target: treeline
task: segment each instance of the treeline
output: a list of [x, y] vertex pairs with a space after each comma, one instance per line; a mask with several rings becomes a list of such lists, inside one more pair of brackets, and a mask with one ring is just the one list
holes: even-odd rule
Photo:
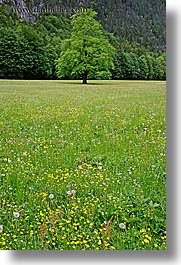
[[[69, 19], [60, 14], [56, 16], [52, 15], [43, 16], [39, 16], [35, 23], [29, 23], [24, 20], [18, 18], [16, 14], [11, 9], [8, 13], [0, 4], [0, 78], [43, 79], [57, 79], [56, 66], [61, 50], [61, 44], [62, 40], [70, 36], [71, 28]], [[112, 79], [144, 79], [149, 80], [153, 79], [158, 80], [164, 80], [166, 77], [166, 57], [164, 52], [151, 52], [142, 45], [135, 42], [130, 42], [118, 36], [115, 37], [113, 34], [107, 33], [106, 34], [109, 40], [116, 49], [114, 57], [114, 63], [115, 67], [112, 73]], [[65, 78], [71, 78], [66, 76]]]
[[115, 55], [114, 62], [115, 69], [113, 70], [112, 74], [112, 78], [115, 79], [129, 79], [150, 80], [165, 80], [166, 78], [166, 56], [165, 54], [161, 54], [156, 56], [154, 54], [150, 54], [148, 53], [140, 55], [140, 56], [135, 53], [131, 52], [129, 53], [122, 51], [117, 51]]

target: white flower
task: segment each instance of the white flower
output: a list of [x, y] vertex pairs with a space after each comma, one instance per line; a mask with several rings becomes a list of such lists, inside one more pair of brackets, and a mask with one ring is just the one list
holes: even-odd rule
[[49, 196], [50, 199], [53, 199], [54, 197], [53, 193], [52, 195], [51, 193]]
[[0, 231], [3, 231], [3, 225], [0, 225]]
[[19, 218], [20, 216], [19, 212], [14, 212], [13, 216], [14, 214], [14, 218]]
[[123, 223], [120, 223], [119, 226], [120, 229], [125, 229], [126, 227], [127, 226]]
[[102, 166], [100, 164], [98, 167], [99, 170], [102, 170]]
[[72, 195], [76, 193], [76, 191], [74, 190], [68, 190], [67, 193], [67, 195]]

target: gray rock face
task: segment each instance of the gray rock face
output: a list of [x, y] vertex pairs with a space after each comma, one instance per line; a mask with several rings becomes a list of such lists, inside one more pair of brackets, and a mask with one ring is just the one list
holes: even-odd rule
[[20, 18], [26, 19], [29, 22], [33, 22], [35, 21], [35, 17], [31, 14], [29, 9], [27, 8], [26, 3], [22, 0], [13, 0], [12, 3], [15, 10], [18, 14], [19, 14]]

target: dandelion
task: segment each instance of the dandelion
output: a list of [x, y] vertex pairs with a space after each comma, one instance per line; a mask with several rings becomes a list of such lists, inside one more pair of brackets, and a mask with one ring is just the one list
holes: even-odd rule
[[76, 191], [74, 190], [68, 190], [67, 193], [67, 195], [72, 195], [76, 193]]
[[119, 226], [120, 229], [125, 229], [126, 227], [127, 226], [123, 223], [120, 223]]
[[98, 245], [101, 245], [102, 243], [100, 239], [99, 238]]
[[13, 216], [14, 214], [14, 218], [19, 218], [20, 216], [19, 212], [14, 212]]
[[53, 199], [54, 197], [53, 193], [52, 195], [51, 193], [49, 196], [50, 199]]
[[145, 237], [144, 242], [148, 244], [149, 242], [150, 241], [146, 238]]
[[142, 233], [146, 233], [146, 229], [143, 228], [139, 231]]
[[150, 236], [146, 234], [145, 237], [146, 238], [150, 241], [151, 241], [151, 237]]

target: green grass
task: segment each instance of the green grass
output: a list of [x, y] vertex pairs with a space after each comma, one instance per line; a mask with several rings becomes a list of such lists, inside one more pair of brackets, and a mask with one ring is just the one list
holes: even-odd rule
[[[0, 178], [1, 182], [0, 189], [0, 249], [51, 249], [58, 249], [67, 250], [71, 249], [100, 250], [108, 249], [125, 250], [166, 250], [166, 102], [165, 82], [121, 81], [89, 81], [89, 85], [83, 85], [76, 81], [26, 81], [0, 80]], [[74, 190], [73, 195], [66, 192]], [[118, 227], [121, 223], [123, 228]]]

